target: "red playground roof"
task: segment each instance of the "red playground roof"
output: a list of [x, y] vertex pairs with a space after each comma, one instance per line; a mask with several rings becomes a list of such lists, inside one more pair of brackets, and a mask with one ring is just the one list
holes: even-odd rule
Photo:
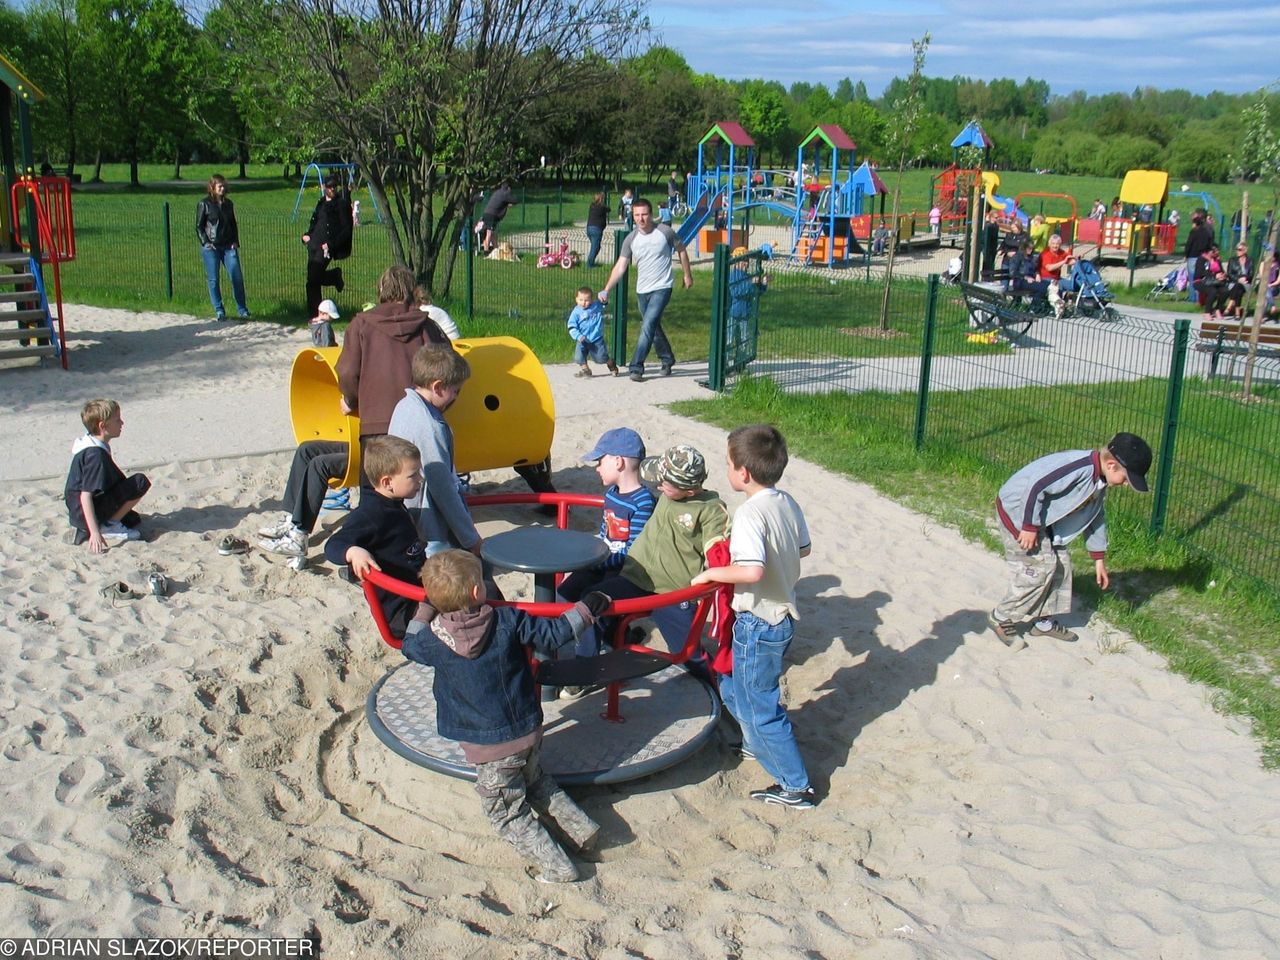
[[820, 137], [833, 149], [849, 151], [856, 151], [856, 145], [841, 127], [835, 124], [823, 124], [815, 127], [801, 144], [802, 148], [816, 137]]
[[737, 147], [752, 147], [756, 146], [755, 142], [740, 124], [732, 122], [721, 121], [714, 124], [707, 132], [699, 142], [700, 146], [717, 135], [723, 140]]

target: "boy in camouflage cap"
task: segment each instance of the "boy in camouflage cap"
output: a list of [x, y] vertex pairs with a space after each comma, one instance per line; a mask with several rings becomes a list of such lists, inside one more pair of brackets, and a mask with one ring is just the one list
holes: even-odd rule
[[[655, 510], [623, 562], [621, 573], [595, 587], [615, 599], [642, 597], [684, 589], [704, 569], [707, 547], [728, 537], [730, 525], [727, 507], [716, 492], [702, 489], [707, 475], [705, 459], [697, 449], [685, 443], [669, 447], [661, 456], [648, 458], [641, 462], [640, 475], [645, 482], [655, 486], [660, 495]], [[697, 604], [690, 602], [655, 610], [651, 614], [670, 650], [676, 652], [684, 648]]]

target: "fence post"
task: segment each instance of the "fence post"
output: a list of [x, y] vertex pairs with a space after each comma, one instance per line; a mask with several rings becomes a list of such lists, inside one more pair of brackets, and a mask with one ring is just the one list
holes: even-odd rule
[[163, 258], [166, 283], [166, 295], [168, 300], [173, 301], [173, 266], [172, 262], [170, 205], [168, 201], [162, 203], [162, 231]]
[[1174, 342], [1169, 371], [1166, 399], [1160, 442], [1160, 450], [1153, 501], [1151, 531], [1158, 535], [1164, 531], [1171, 485], [1177, 427], [1180, 414], [1185, 367], [1190, 325], [1190, 319], [1184, 316], [1176, 319]]
[[474, 297], [474, 272], [475, 268], [474, 239], [473, 213], [469, 212], [464, 216], [463, 227], [465, 270], [465, 297], [466, 313], [469, 327], [473, 325], [475, 320]]
[[708, 387], [715, 392], [723, 391], [725, 383], [725, 345], [727, 321], [727, 301], [729, 246], [719, 242], [714, 251], [714, 267], [712, 287], [708, 373]]
[[1127, 267], [1129, 272], [1128, 289], [1132, 290], [1134, 286], [1134, 275], [1136, 263], [1137, 222], [1130, 223], [1127, 263]]
[[[629, 270], [629, 264], [613, 290], [613, 326], [612, 337], [615, 361], [620, 367], [627, 362], [626, 338], [627, 316], [627, 293]], [[627, 234], [627, 230], [619, 229], [615, 231], [615, 249], [614, 254], [615, 262], [621, 255], [622, 246]]]
[[939, 281], [939, 275], [931, 272], [927, 279], [926, 306], [921, 352], [921, 362], [917, 395], [914, 431], [914, 444], [916, 449], [920, 449], [924, 444], [926, 429], [927, 408], [931, 375], [931, 367], [934, 348]]

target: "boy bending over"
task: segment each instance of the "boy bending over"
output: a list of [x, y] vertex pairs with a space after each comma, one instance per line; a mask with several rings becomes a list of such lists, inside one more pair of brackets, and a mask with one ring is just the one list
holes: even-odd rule
[[1094, 566], [1097, 583], [1104, 591], [1110, 584], [1105, 558], [1108, 542], [1103, 501], [1109, 487], [1127, 484], [1138, 492], [1147, 492], [1146, 474], [1152, 463], [1152, 450], [1143, 439], [1131, 433], [1117, 433], [1103, 449], [1062, 451], [1037, 459], [1014, 474], [1000, 489], [995, 506], [1010, 575], [1009, 587], [988, 618], [997, 638], [1015, 650], [1027, 646], [1018, 633], [1018, 622], [1035, 620], [1029, 635], [1071, 642], [1079, 637], [1052, 617], [1070, 613], [1072, 594], [1072, 562], [1066, 546], [1083, 533]]

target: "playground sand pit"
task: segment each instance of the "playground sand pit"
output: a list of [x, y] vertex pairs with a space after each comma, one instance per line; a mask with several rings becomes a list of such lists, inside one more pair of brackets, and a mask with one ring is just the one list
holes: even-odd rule
[[[600, 850], [575, 886], [540, 886], [486, 823], [470, 785], [413, 766], [383, 747], [363, 720], [366, 693], [400, 657], [377, 639], [359, 593], [321, 562], [298, 574], [274, 556], [220, 556], [214, 543], [228, 532], [247, 538], [278, 503], [290, 457], [285, 375], [306, 334], [260, 325], [216, 325], [173, 316], [71, 308], [72, 371], [27, 368], [0, 372], [6, 511], [0, 538], [5, 584], [0, 736], [5, 935], [313, 936], [325, 956], [677, 958], [1232, 958], [1274, 957], [1280, 926], [1273, 876], [1280, 854], [1280, 794], [1241, 723], [1213, 713], [1208, 692], [1168, 673], [1161, 660], [1104, 623], [1071, 617], [1078, 644], [1038, 640], [1012, 654], [986, 630], [985, 615], [1005, 579], [1002, 559], [857, 484], [794, 460], [783, 483], [804, 505], [814, 541], [799, 587], [801, 614], [783, 689], [821, 804], [807, 812], [757, 804], [746, 793], [770, 781], [755, 762], [735, 760], [720, 737], [678, 767], [637, 782], [572, 791], [603, 828]], [[561, 489], [596, 491], [595, 472], [576, 460], [607, 427], [632, 424], [655, 450], [678, 440], [698, 445], [712, 466], [711, 484], [737, 507], [722, 473], [723, 431], [670, 415], [660, 404], [701, 391], [688, 364], [667, 380], [575, 379], [566, 364], [548, 369], [560, 411], [553, 454]], [[64, 543], [63, 476], [83, 399], [104, 394], [122, 400], [126, 427], [114, 450], [125, 469], [151, 463], [145, 539], [96, 557]], [[118, 580], [140, 591], [152, 569], [169, 576], [168, 596], [111, 601], [98, 592]], [[480, 516], [486, 535], [527, 518], [516, 507]], [[509, 472], [478, 475], [483, 491], [523, 489]], [[507, 574], [503, 588], [528, 595], [528, 583]]]

